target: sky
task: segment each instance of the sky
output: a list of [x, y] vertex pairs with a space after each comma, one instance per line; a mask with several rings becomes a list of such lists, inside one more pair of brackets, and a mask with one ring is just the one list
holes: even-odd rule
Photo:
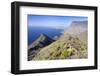
[[55, 16], [51, 15], [53, 16], [47, 15], [28, 15], [28, 26], [31, 27], [29, 26], [36, 27], [42, 27], [40, 26], [45, 27], [46, 27], [58, 29], [63, 29], [68, 27], [69, 25], [70, 27], [71, 22], [74, 21], [84, 21], [89, 19], [87, 17], [79, 16]]

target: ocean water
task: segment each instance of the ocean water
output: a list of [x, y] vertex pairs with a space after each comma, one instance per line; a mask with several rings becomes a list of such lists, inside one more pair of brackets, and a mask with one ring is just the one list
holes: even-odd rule
[[46, 27], [34, 27], [30, 26], [29, 28], [28, 26], [28, 45], [29, 45], [37, 39], [40, 35], [41, 34], [43, 33], [47, 35], [48, 37], [53, 38], [56, 36], [60, 36], [62, 31], [64, 30], [62, 29], [58, 29]]

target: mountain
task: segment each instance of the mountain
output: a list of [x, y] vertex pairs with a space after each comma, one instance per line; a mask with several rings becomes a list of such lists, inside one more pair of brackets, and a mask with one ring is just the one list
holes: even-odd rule
[[64, 34], [65, 32], [65, 34], [68, 33], [73, 35], [77, 35], [83, 32], [87, 31], [88, 26], [87, 28], [88, 22], [86, 21], [73, 21], [70, 26], [66, 29], [65, 30]]
[[88, 53], [87, 46], [88, 48], [87, 43], [87, 34], [88, 36], [87, 31], [88, 33], [87, 25], [87, 21], [73, 21], [70, 26], [66, 29], [64, 31], [60, 37], [59, 38], [55, 37], [57, 38], [56, 41], [52, 41], [49, 45], [44, 47], [40, 49], [38, 53], [31, 59], [33, 60], [48, 60], [63, 59], [79, 59], [86, 58], [88, 57]]
[[45, 34], [42, 33], [38, 38], [38, 39], [34, 41], [31, 45], [28, 46], [28, 59], [31, 60], [32, 58], [33, 57], [38, 53], [40, 49], [48, 45], [53, 42], [55, 41], [49, 37]]
[[80, 40], [79, 38], [71, 36], [72, 35], [66, 34], [68, 35], [65, 35], [60, 38], [56, 41], [45, 47], [39, 51], [39, 53], [31, 60], [48, 60], [63, 59], [74, 59], [87, 58], [87, 45]]
[[70, 26], [66, 29], [65, 28], [64, 34], [69, 34], [73, 36], [77, 36], [80, 40], [86, 43], [87, 43], [88, 35], [88, 21], [73, 21]]
[[33, 42], [33, 41], [37, 40], [37, 39], [40, 35], [41, 34], [43, 33], [44, 35], [44, 33], [49, 36], [49, 37], [53, 39], [55, 36], [60, 36], [62, 31], [63, 31], [63, 29], [59, 29], [48, 27], [42, 27], [43, 25], [39, 26], [36, 26], [32, 27], [34, 26], [29, 26], [28, 29], [28, 45], [32, 44]]

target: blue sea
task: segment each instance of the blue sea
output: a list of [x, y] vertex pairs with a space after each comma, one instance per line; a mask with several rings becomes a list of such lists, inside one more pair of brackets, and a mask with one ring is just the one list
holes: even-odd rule
[[37, 39], [40, 35], [41, 34], [43, 33], [47, 35], [48, 37], [53, 38], [56, 36], [60, 36], [62, 31], [64, 30], [62, 29], [58, 29], [46, 27], [34, 27], [30, 26], [29, 28], [28, 26], [28, 45], [29, 45]]

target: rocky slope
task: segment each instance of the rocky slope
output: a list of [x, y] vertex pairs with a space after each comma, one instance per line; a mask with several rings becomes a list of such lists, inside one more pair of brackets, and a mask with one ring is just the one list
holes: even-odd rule
[[32, 59], [40, 50], [42, 48], [48, 45], [53, 42], [54, 42], [54, 40], [50, 38], [46, 35], [45, 34], [41, 34], [36, 41], [34, 41], [30, 46], [29, 44], [28, 51], [28, 60], [32, 60]]
[[33, 59], [34, 60], [46, 60], [61, 59], [72, 59], [83, 58], [87, 58], [87, 47], [85, 43], [84, 43], [80, 40], [78, 39], [80, 38], [74, 37], [70, 36], [72, 35], [67, 34], [67, 36], [63, 36], [59, 39], [46, 47], [45, 47], [42, 49], [41, 50]]
[[65, 34], [68, 33], [73, 35], [77, 35], [83, 32], [87, 31], [88, 26], [87, 28], [88, 22], [86, 21], [73, 21], [70, 26], [66, 29], [65, 30], [64, 34], [65, 32]]

